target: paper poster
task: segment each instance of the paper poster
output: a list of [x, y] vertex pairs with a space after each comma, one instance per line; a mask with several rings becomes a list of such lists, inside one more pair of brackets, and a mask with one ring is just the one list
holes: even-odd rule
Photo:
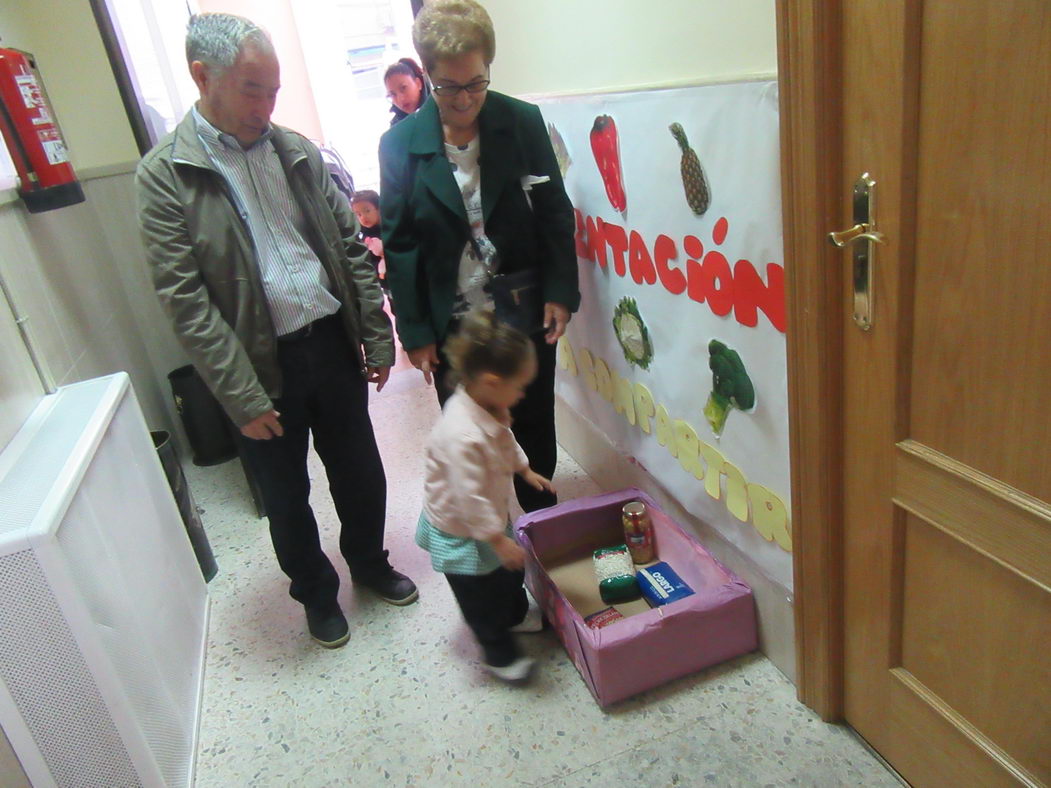
[[601, 429], [618, 449], [638, 462], [691, 512], [711, 525], [782, 585], [792, 587], [789, 450], [786, 371], [784, 278], [781, 230], [777, 83], [747, 82], [660, 91], [539, 99], [576, 213], [582, 303], [559, 349], [558, 393], [572, 407]]

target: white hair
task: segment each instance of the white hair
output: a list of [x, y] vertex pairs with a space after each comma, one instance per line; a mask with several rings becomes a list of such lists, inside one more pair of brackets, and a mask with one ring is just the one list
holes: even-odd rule
[[205, 13], [193, 15], [188, 23], [186, 41], [186, 55], [188, 64], [199, 61], [215, 71], [222, 72], [233, 65], [246, 45], [256, 46], [264, 51], [273, 52], [273, 45], [269, 35], [265, 30], [246, 18], [226, 13]]

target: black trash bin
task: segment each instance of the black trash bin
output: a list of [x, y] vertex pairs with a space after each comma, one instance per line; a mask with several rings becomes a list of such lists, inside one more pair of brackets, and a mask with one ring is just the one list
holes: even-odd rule
[[194, 465], [209, 466], [219, 464], [238, 456], [238, 451], [232, 432], [232, 425], [217, 400], [191, 365], [174, 369], [168, 376], [177, 409], [192, 450]]
[[174, 447], [167, 431], [152, 431], [151, 436], [171, 489], [204, 578], [207, 583], [217, 574], [218, 567], [208, 539]]

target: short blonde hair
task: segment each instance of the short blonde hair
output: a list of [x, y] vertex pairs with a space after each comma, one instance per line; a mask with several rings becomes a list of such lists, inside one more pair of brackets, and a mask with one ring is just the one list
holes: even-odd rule
[[476, 51], [481, 52], [485, 65], [490, 65], [495, 57], [495, 34], [490, 16], [476, 0], [435, 0], [424, 6], [417, 16], [413, 28], [413, 43], [426, 70], [433, 70], [438, 60], [457, 56]]

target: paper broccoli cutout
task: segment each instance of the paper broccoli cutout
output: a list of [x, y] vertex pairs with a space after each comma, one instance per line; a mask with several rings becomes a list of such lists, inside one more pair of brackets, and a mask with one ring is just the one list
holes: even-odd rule
[[613, 318], [613, 327], [626, 359], [630, 364], [635, 365], [643, 369], [647, 369], [653, 358], [653, 349], [648, 330], [641, 317], [635, 299], [628, 297], [624, 297], [615, 308]]
[[755, 393], [753, 384], [738, 353], [717, 340], [712, 339], [709, 344], [709, 365], [713, 374], [713, 389], [704, 408], [704, 414], [714, 433], [718, 438], [722, 433], [729, 413], [733, 408], [745, 411], [752, 409], [755, 405]]

